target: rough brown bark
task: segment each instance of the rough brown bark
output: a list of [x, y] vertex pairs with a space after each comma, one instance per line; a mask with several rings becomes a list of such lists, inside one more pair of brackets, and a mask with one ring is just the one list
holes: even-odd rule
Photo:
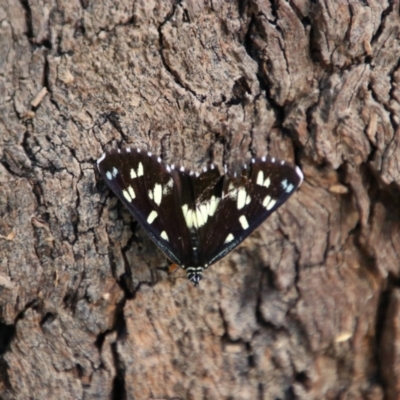
[[[1, 398], [262, 399], [400, 398], [400, 296], [398, 287], [400, 267], [400, 158], [399, 103], [400, 1], [326, 1], [184, 1], [0, 0], [0, 394]], [[105, 149], [122, 145], [138, 146], [161, 154], [166, 161], [199, 169], [211, 156], [217, 164], [267, 153], [299, 164], [306, 180], [295, 195], [234, 252], [208, 270], [199, 290], [188, 285], [175, 293], [185, 280], [181, 270], [169, 277], [159, 269], [167, 262], [106, 187], [95, 170], [95, 161]]]

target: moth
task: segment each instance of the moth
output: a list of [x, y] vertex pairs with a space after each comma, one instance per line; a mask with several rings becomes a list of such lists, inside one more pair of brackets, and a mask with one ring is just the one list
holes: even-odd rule
[[239, 173], [230, 172], [225, 168], [224, 174], [213, 164], [199, 172], [190, 171], [184, 168], [165, 164], [160, 157], [139, 149], [124, 148], [104, 153], [97, 161], [98, 169], [109, 187], [124, 204], [158, 247], [172, 262], [177, 264], [185, 270], [190, 281], [197, 286], [202, 278], [203, 271], [226, 255], [236, 247], [295, 192], [303, 180], [303, 174], [299, 168], [283, 161], [265, 157], [251, 159], [250, 164], [244, 164]]

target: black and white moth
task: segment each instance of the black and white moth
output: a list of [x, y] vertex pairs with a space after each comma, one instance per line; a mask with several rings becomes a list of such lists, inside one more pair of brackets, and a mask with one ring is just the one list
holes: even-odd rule
[[303, 174], [299, 168], [273, 158], [253, 158], [249, 164], [245, 164], [239, 174], [226, 171], [223, 175], [213, 164], [199, 172], [188, 171], [183, 167], [163, 164], [161, 158], [139, 149], [126, 148], [111, 151], [104, 154], [97, 161], [98, 169], [108, 185], [129, 210], [155, 243], [171, 261], [179, 265], [186, 271], [188, 278], [195, 286], [199, 284], [204, 270], [234, 249], [272, 213], [284, 203], [296, 191], [303, 179]]

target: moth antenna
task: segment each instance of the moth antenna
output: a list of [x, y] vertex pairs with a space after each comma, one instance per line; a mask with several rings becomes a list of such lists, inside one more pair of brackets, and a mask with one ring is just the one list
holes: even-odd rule
[[188, 280], [186, 280], [185, 283], [184, 283], [177, 288], [169, 297], [173, 297], [178, 293], [189, 283], [191, 282]]
[[224, 287], [229, 290], [236, 295], [239, 295], [239, 293], [227, 285], [226, 285], [219, 280], [217, 279], [213, 279], [207, 276], [204, 276], [203, 274], [202, 279], [208, 280], [212, 282], [216, 283], [223, 287]]

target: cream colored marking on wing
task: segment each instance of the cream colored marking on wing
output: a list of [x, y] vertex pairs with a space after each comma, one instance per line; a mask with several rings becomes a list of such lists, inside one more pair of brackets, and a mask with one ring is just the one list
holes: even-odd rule
[[294, 185], [290, 183], [287, 187], [286, 190], [287, 193], [289, 193], [294, 189]]
[[125, 199], [129, 202], [131, 202], [132, 199], [128, 191], [124, 189], [122, 192]]
[[182, 210], [183, 214], [186, 224], [189, 229], [194, 225], [193, 217], [194, 217], [192, 210], [189, 210], [187, 204], [186, 204], [182, 206]]
[[147, 219], [147, 222], [150, 224], [152, 224], [155, 219], [157, 218], [158, 214], [154, 209], [149, 215]]
[[225, 242], [223, 243], [228, 243], [234, 240], [234, 236], [230, 233], [226, 238]]
[[239, 219], [239, 221], [243, 229], [245, 230], [249, 228], [249, 225], [247, 219], [243, 214]]
[[266, 209], [268, 205], [271, 200], [271, 196], [267, 195], [264, 199], [262, 204]]
[[211, 199], [209, 199], [209, 202], [208, 200], [205, 204], [204, 202], [206, 208], [206, 212], [207, 218], [208, 220], [208, 216], [210, 216], [211, 203]]
[[201, 205], [199, 208], [197, 206], [195, 212], [195, 216], [197, 223], [195, 225], [197, 228], [202, 226], [204, 225], [206, 221], [204, 219], [202, 214], [202, 210], [200, 209]]
[[154, 193], [154, 202], [159, 206], [161, 204], [162, 196], [162, 185], [160, 184], [155, 184], [153, 191]]
[[130, 195], [132, 200], [136, 197], [134, 190], [132, 186], [129, 186], [128, 189], [128, 191]]
[[140, 162], [138, 166], [137, 175], [139, 177], [144, 175], [144, 170], [142, 162]]
[[160, 237], [166, 241], [170, 241], [169, 240], [167, 233], [164, 231], [162, 231], [160, 235]]
[[258, 173], [257, 178], [256, 184], [260, 186], [263, 186], [264, 179], [264, 175], [263, 171], [260, 170]]
[[[208, 206], [209, 202], [201, 204], [198, 208], [198, 212], [199, 211], [201, 215], [201, 221], [202, 223], [200, 225], [200, 219], [199, 217], [197, 218], [198, 222], [198, 227], [205, 225], [208, 219]], [[199, 212], [198, 214], [199, 216]]]
[[247, 193], [245, 188], [242, 187], [238, 189], [237, 204], [237, 208], [238, 210], [242, 209], [245, 205], [246, 203], [246, 199]]
[[216, 196], [212, 196], [210, 202], [210, 204], [209, 215], [212, 216], [214, 215], [217, 209], [220, 199], [215, 197]]
[[271, 199], [271, 200], [267, 206], [266, 207], [267, 210], [271, 210], [275, 205], [277, 201], [273, 199]]

